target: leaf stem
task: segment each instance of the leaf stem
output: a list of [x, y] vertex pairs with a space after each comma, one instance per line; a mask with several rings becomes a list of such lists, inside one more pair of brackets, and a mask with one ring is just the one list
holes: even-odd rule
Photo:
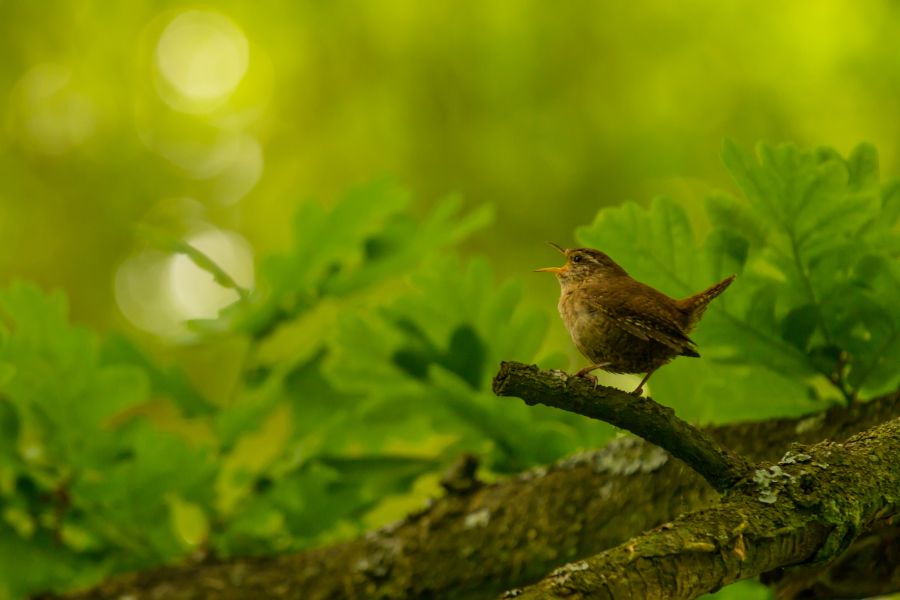
[[[824, 316], [814, 288], [804, 265], [796, 235], [792, 227], [786, 227], [785, 229], [791, 244], [793, 259], [802, 283], [806, 291], [827, 346], [836, 347]], [[818, 369], [828, 380], [835, 387], [841, 392], [850, 406], [855, 401], [856, 393], [848, 385], [845, 375], [846, 368], [850, 363], [849, 354], [841, 349], [837, 363], [832, 373], [827, 373]]]
[[246, 300], [250, 294], [249, 290], [241, 286], [213, 260], [203, 252], [185, 241], [167, 234], [148, 226], [138, 225], [137, 233], [155, 247], [162, 251], [185, 255], [198, 267], [212, 275], [215, 281], [224, 287], [235, 290], [241, 300]]
[[249, 290], [241, 286], [211, 258], [195, 247], [184, 241], [179, 241], [174, 244], [173, 250], [178, 253], [186, 255], [190, 259], [201, 269], [206, 271], [212, 275], [215, 281], [224, 287], [234, 289], [238, 294], [241, 300], [246, 300], [249, 296]]

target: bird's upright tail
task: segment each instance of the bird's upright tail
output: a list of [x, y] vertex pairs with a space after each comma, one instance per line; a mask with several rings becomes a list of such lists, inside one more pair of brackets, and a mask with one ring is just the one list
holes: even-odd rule
[[687, 330], [691, 330], [699, 321], [703, 315], [709, 303], [727, 289], [736, 277], [733, 275], [696, 294], [677, 301], [678, 307], [686, 314], [688, 321], [687, 326]]

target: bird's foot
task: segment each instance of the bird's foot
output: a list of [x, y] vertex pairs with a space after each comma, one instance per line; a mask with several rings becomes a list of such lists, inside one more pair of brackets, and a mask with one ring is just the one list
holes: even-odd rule
[[598, 378], [590, 373], [591, 368], [585, 368], [578, 371], [575, 375], [575, 377], [579, 377], [584, 378], [592, 382], [595, 389], [598, 385]]
[[646, 384], [650, 377], [655, 371], [657, 367], [647, 372], [643, 379], [642, 379], [638, 385], [630, 394], [636, 396], [641, 396], [643, 387]]
[[595, 389], [598, 385], [598, 380], [596, 376], [589, 374], [594, 370], [603, 368], [609, 365], [609, 362], [600, 362], [583, 368], [576, 373], [574, 377], [580, 377], [585, 378], [593, 382]]

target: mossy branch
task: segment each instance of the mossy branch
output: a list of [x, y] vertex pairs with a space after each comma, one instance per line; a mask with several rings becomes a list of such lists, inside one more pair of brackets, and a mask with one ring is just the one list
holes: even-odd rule
[[743, 481], [719, 506], [691, 513], [590, 558], [563, 566], [535, 585], [503, 595], [522, 599], [589, 598], [605, 599], [643, 597], [648, 598], [691, 599], [736, 581], [784, 567], [806, 564], [825, 564], [843, 553], [858, 536], [900, 510], [900, 471], [893, 467], [900, 456], [900, 418], [858, 434], [843, 444], [824, 441], [799, 453], [788, 453], [779, 464], [757, 470], [753, 481]]
[[583, 378], [570, 376], [564, 372], [540, 370], [537, 366], [513, 362], [503, 362], [493, 381], [493, 391], [499, 396], [511, 396], [520, 398], [530, 405], [539, 403], [604, 421], [627, 430], [664, 449], [690, 466], [720, 492], [728, 490], [750, 473], [750, 466], [746, 460], [718, 443], [707, 434], [676, 416], [673, 410], [645, 397], [638, 397], [611, 387], [595, 386]]

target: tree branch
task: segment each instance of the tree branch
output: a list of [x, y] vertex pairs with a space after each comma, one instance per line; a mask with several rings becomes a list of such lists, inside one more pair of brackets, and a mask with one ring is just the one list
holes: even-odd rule
[[743, 458], [719, 444], [710, 436], [676, 416], [673, 410], [645, 397], [638, 397], [614, 388], [593, 385], [584, 378], [570, 376], [562, 371], [543, 371], [536, 366], [513, 362], [502, 362], [500, 370], [493, 380], [493, 391], [499, 396], [512, 396], [520, 398], [530, 405], [539, 403], [604, 421], [629, 431], [650, 442], [659, 446], [685, 462], [718, 491], [725, 492], [750, 473], [750, 466]]
[[900, 591], [900, 523], [893, 523], [900, 520], [888, 518], [881, 524], [859, 537], [849, 549], [831, 563], [787, 570], [778, 570], [764, 575], [763, 581], [774, 588], [775, 596], [779, 600], [821, 600], [869, 598], [884, 596]]
[[[536, 468], [497, 483], [483, 485], [467, 493], [449, 493], [415, 516], [347, 542], [279, 557], [183, 563], [112, 578], [71, 598], [102, 599], [132, 595], [136, 598], [219, 599], [300, 595], [311, 600], [375, 597], [391, 599], [421, 597], [488, 599], [502, 590], [532, 582], [566, 562], [600, 553], [642, 532], [672, 520], [680, 514], [714, 505], [720, 497], [705, 481], [679, 461], [668, 460], [666, 454], [650, 444], [624, 437], [596, 450], [574, 455], [547, 467]], [[753, 460], [778, 460], [793, 442], [811, 443], [826, 439], [839, 440], [900, 415], [900, 393], [894, 393], [866, 402], [834, 407], [808, 416], [714, 426], [703, 430], [716, 440]]]
[[756, 470], [752, 481], [743, 481], [720, 506], [692, 513], [595, 556], [563, 567], [531, 587], [506, 593], [507, 597], [551, 599], [578, 597], [604, 599], [643, 597], [652, 598], [691, 599], [736, 581], [779, 568], [811, 562], [825, 564], [841, 554], [861, 532], [869, 529], [879, 520], [900, 510], [900, 470], [893, 468], [900, 453], [900, 418], [856, 435], [845, 443], [822, 442], [799, 453], [788, 453], [778, 465]]

